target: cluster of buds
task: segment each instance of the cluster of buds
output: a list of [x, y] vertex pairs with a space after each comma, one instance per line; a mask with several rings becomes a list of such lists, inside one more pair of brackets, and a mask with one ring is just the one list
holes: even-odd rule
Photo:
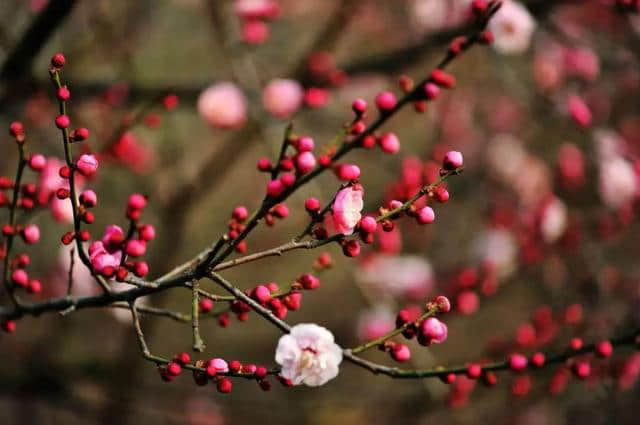
[[[245, 222], [249, 216], [248, 210], [245, 206], [239, 205], [232, 210], [231, 218], [228, 223], [228, 231], [227, 235], [230, 240], [236, 239], [245, 229]], [[245, 240], [242, 240], [235, 245], [235, 250], [240, 253], [246, 252], [247, 248], [247, 244]]]
[[[409, 307], [399, 311], [396, 317], [396, 329], [401, 331], [402, 335], [409, 340], [416, 338], [419, 344], [425, 346], [442, 343], [447, 339], [448, 333], [448, 329], [445, 323], [433, 316], [436, 314], [443, 314], [448, 313], [451, 309], [451, 305], [447, 297], [440, 295], [426, 305], [426, 312], [416, 306]], [[400, 362], [405, 362], [411, 359], [411, 351], [408, 345], [392, 341], [388, 339], [378, 346], [382, 351], [387, 351], [393, 360]]]
[[[261, 158], [258, 162], [257, 167], [259, 171], [271, 173], [272, 179], [267, 186], [267, 195], [271, 197], [277, 197], [286, 189], [292, 186], [296, 183], [297, 179], [315, 169], [318, 163], [318, 160], [313, 152], [315, 144], [311, 137], [290, 135], [284, 142], [283, 151], [278, 163], [273, 165], [268, 158]], [[290, 155], [285, 154], [289, 147], [293, 147], [296, 152]]]
[[191, 357], [188, 353], [184, 352], [174, 356], [173, 360], [166, 364], [159, 366], [158, 369], [161, 379], [166, 382], [171, 382], [181, 375], [184, 369], [192, 369], [194, 382], [199, 386], [204, 386], [211, 382], [215, 383], [217, 390], [221, 393], [231, 393], [233, 386], [230, 377], [240, 377], [246, 379], [255, 379], [261, 389], [267, 391], [271, 389], [271, 383], [266, 379], [269, 372], [266, 367], [253, 364], [244, 364], [239, 361], [235, 360], [228, 362], [221, 358], [213, 358], [206, 360], [198, 360], [191, 364]]

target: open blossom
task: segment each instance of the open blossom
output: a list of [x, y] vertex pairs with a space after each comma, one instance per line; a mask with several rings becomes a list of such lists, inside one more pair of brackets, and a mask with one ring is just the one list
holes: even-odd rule
[[488, 27], [490, 31], [494, 34], [495, 40], [492, 45], [499, 53], [508, 54], [515, 54], [522, 53], [527, 50], [530, 44], [533, 33], [536, 27], [536, 22], [525, 6], [518, 2], [509, 0], [503, 2], [502, 7], [490, 21]]
[[351, 187], [347, 187], [338, 192], [333, 207], [333, 223], [337, 232], [346, 235], [351, 235], [361, 217], [361, 212], [363, 208], [363, 190], [355, 190]]
[[201, 93], [198, 99], [197, 108], [200, 115], [213, 127], [225, 129], [234, 129], [243, 126], [247, 118], [246, 103], [245, 96], [236, 85], [228, 82], [222, 82], [211, 86]]
[[287, 118], [294, 114], [301, 106], [304, 94], [303, 88], [297, 81], [290, 79], [273, 79], [265, 87], [263, 91], [262, 98], [263, 107], [272, 115], [279, 118]]
[[325, 328], [314, 324], [298, 324], [292, 328], [290, 333], [281, 337], [276, 348], [275, 361], [282, 366], [280, 374], [283, 378], [291, 380], [294, 385], [304, 384], [310, 386], [320, 386], [337, 376], [342, 358], [342, 350], [334, 341], [333, 334]]
[[100, 241], [93, 241], [89, 247], [89, 256], [92, 265], [97, 272], [101, 272], [107, 267], [112, 267], [117, 268], [120, 264], [122, 257], [121, 243], [124, 238], [124, 233], [120, 227], [116, 225], [110, 225], [106, 227], [105, 233]]
[[89, 250], [89, 255], [91, 263], [94, 268], [97, 272], [101, 272], [107, 267], [112, 267], [117, 268], [120, 264], [122, 253], [121, 251], [117, 251], [112, 254], [108, 252], [105, 248], [104, 244], [100, 241], [95, 241], [90, 245]]

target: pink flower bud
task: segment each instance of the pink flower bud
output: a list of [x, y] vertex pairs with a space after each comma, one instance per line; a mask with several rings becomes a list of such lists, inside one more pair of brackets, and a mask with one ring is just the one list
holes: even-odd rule
[[410, 360], [411, 356], [411, 352], [408, 346], [404, 344], [397, 344], [391, 349], [390, 354], [393, 359], [398, 362], [406, 362]]
[[357, 165], [351, 164], [342, 164], [336, 167], [336, 172], [337, 176], [340, 180], [344, 181], [357, 180], [360, 176], [360, 169]]
[[37, 225], [29, 224], [24, 228], [22, 232], [22, 236], [24, 240], [27, 244], [34, 244], [38, 242], [40, 238], [40, 231]]
[[420, 331], [423, 338], [423, 345], [429, 345], [433, 343], [438, 344], [443, 342], [447, 339], [448, 333], [448, 329], [446, 325], [435, 317], [429, 317], [422, 322], [420, 326]]
[[435, 214], [432, 208], [428, 206], [426, 206], [417, 211], [417, 219], [420, 224], [428, 224], [432, 223], [435, 219]]
[[517, 354], [512, 354], [509, 358], [509, 365], [510, 369], [514, 371], [519, 372], [523, 370], [527, 367], [527, 363], [528, 363], [527, 359], [524, 355], [516, 353]]
[[146, 207], [147, 201], [146, 197], [145, 196], [141, 194], [136, 193], [131, 195], [130, 195], [128, 199], [128, 204], [127, 208], [133, 210], [140, 210]]
[[314, 142], [312, 138], [307, 136], [303, 137], [301, 137], [298, 141], [296, 147], [298, 151], [299, 152], [303, 152], [312, 151], [314, 148]]
[[463, 157], [461, 153], [457, 151], [448, 151], [445, 155], [443, 162], [443, 168], [447, 170], [454, 170], [463, 166]]
[[383, 91], [377, 95], [375, 99], [375, 103], [377, 107], [381, 113], [387, 113], [391, 111], [397, 104], [397, 100], [395, 94], [389, 91]]
[[20, 287], [26, 288], [28, 284], [29, 280], [28, 275], [24, 269], [15, 269], [11, 275], [11, 279], [15, 285], [22, 286]]
[[253, 289], [251, 296], [257, 301], [263, 304], [267, 303], [271, 298], [271, 293], [267, 287], [263, 285], [260, 285]]
[[451, 305], [449, 300], [446, 296], [440, 295], [436, 297], [434, 301], [438, 307], [438, 311], [441, 313], [448, 313], [451, 309]]
[[284, 189], [285, 188], [283, 184], [280, 180], [272, 180], [268, 183], [267, 188], [267, 194], [272, 197], [276, 197], [280, 195]]
[[424, 85], [424, 92], [426, 96], [429, 100], [433, 100], [437, 98], [440, 92], [440, 89], [436, 84], [429, 82]]
[[155, 230], [154, 226], [147, 224], [142, 226], [141, 226], [138, 231], [140, 239], [146, 242], [148, 242], [154, 239], [155, 237]]
[[308, 151], [304, 151], [297, 155], [295, 159], [296, 163], [296, 167], [300, 174], [305, 174], [311, 171], [315, 168], [317, 162], [315, 157], [313, 153]]
[[56, 117], [55, 122], [56, 126], [60, 129], [64, 129], [68, 128], [70, 124], [70, 120], [68, 116], [66, 115], [58, 115], [60, 116]]
[[92, 190], [86, 190], [81, 193], [81, 194], [79, 198], [80, 201], [85, 207], [90, 208], [95, 207], [97, 204], [97, 197], [96, 193]]
[[246, 207], [244, 206], [238, 206], [233, 210], [232, 215], [232, 217], [239, 222], [244, 222], [248, 217], [248, 211]]
[[127, 255], [134, 257], [138, 257], [143, 256], [146, 252], [146, 242], [139, 240], [133, 239], [128, 241], [126, 247], [125, 251]]
[[595, 351], [598, 356], [603, 358], [607, 358], [611, 356], [613, 352], [613, 347], [611, 343], [611, 342], [605, 340], [596, 344]]
[[286, 173], [281, 175], [280, 180], [284, 187], [292, 187], [295, 182], [296, 178], [294, 174], [290, 173]]
[[590, 127], [592, 123], [592, 115], [590, 109], [582, 98], [575, 95], [571, 95], [568, 100], [568, 108], [571, 118], [579, 125], [584, 128]]
[[256, 19], [249, 19], [244, 21], [242, 28], [242, 38], [247, 44], [251, 44], [255, 45], [264, 43], [268, 39], [269, 35], [269, 29], [268, 25], [264, 22], [260, 20]]
[[374, 217], [370, 216], [366, 216], [360, 220], [360, 229], [365, 232], [367, 233], [371, 233], [375, 232], [377, 227], [377, 223]]
[[350, 257], [355, 257], [359, 256], [361, 248], [359, 242], [355, 240], [348, 240], [343, 246], [343, 252], [345, 256]]
[[352, 106], [353, 111], [358, 115], [361, 115], [365, 113], [367, 106], [367, 102], [363, 99], [360, 98], [353, 101]]
[[394, 133], [389, 132], [382, 135], [379, 141], [380, 145], [382, 149], [385, 153], [393, 154], [397, 153], [400, 149], [400, 142], [398, 138]]
[[316, 198], [311, 197], [306, 200], [305, 201], [305, 209], [308, 211], [318, 211], [320, 208], [320, 201]]
[[36, 154], [31, 156], [29, 163], [30, 167], [35, 171], [39, 171], [43, 170], [46, 165], [46, 159], [43, 155], [39, 154]]
[[149, 271], [149, 267], [147, 263], [143, 261], [141, 262], [136, 262], [134, 266], [134, 273], [136, 276], [141, 278], [147, 275]]
[[83, 175], [87, 177], [91, 177], [97, 172], [98, 166], [98, 160], [94, 155], [90, 154], [82, 154], [75, 164], [79, 172]]

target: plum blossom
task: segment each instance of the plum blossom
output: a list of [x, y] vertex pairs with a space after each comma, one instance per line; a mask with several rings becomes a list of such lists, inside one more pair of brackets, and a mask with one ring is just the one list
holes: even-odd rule
[[434, 275], [432, 267], [430, 263], [422, 257], [405, 255], [406, 256], [376, 255], [369, 258], [362, 264], [357, 276], [358, 280], [364, 284], [372, 285], [389, 292], [392, 296], [405, 297], [417, 299], [423, 299], [432, 291], [434, 284]]
[[281, 337], [276, 348], [275, 359], [277, 363], [281, 365], [281, 376], [292, 381], [294, 385], [304, 384], [308, 386], [320, 386], [337, 376], [342, 358], [342, 349], [335, 343], [333, 334], [325, 328], [314, 324], [298, 324], [291, 328], [290, 333]]
[[511, 274], [516, 269], [518, 258], [518, 245], [515, 236], [507, 230], [498, 228], [494, 228], [488, 230], [480, 235], [472, 244], [475, 257], [483, 263], [492, 266], [498, 277], [503, 278]]
[[600, 196], [605, 204], [612, 208], [617, 208], [635, 198], [638, 192], [638, 178], [631, 163], [619, 156], [615, 156], [607, 160], [601, 162], [600, 166], [599, 185], [599, 190]]
[[409, 10], [413, 26], [418, 32], [423, 33], [445, 29], [454, 27], [463, 23], [463, 21], [471, 16], [471, 0], [413, 0], [409, 5]]
[[383, 305], [379, 305], [361, 313], [357, 323], [357, 334], [359, 339], [363, 341], [369, 341], [380, 337], [395, 329], [395, 316], [389, 308]]
[[361, 212], [363, 208], [363, 190], [356, 190], [351, 187], [347, 187], [339, 191], [335, 199], [332, 210], [333, 211], [332, 216], [336, 232], [341, 233], [344, 235], [351, 235], [361, 217]]
[[262, 94], [262, 99], [263, 107], [271, 114], [276, 117], [285, 119], [295, 114], [301, 106], [304, 94], [303, 88], [297, 81], [290, 79], [273, 79], [265, 87]]
[[565, 233], [568, 223], [568, 211], [566, 206], [563, 201], [555, 197], [554, 197], [546, 203], [542, 210], [540, 221], [540, 232], [543, 240], [548, 244], [550, 244], [558, 240]]
[[[40, 174], [39, 183], [39, 191], [37, 195], [38, 204], [45, 205], [48, 203], [53, 217], [56, 221], [63, 223], [71, 223], [73, 220], [73, 212], [71, 203], [67, 200], [59, 199], [53, 195], [60, 188], [69, 188], [68, 181], [59, 177], [59, 170], [65, 164], [56, 157], [51, 157], [46, 160], [45, 165]], [[80, 190], [83, 185], [84, 181], [81, 176], [77, 176], [76, 183], [76, 187]]]
[[499, 53], [506, 54], [517, 54], [522, 53], [527, 50], [530, 44], [533, 33], [536, 27], [536, 22], [525, 6], [518, 2], [511, 0], [505, 0], [500, 9], [490, 21], [488, 25], [489, 30], [494, 34], [495, 40], [492, 45]]
[[110, 225], [106, 227], [105, 233], [100, 241], [93, 241], [89, 247], [89, 257], [92, 265], [97, 272], [101, 272], [107, 267], [112, 267], [117, 268], [120, 264], [122, 257], [122, 252], [121, 243], [124, 239], [124, 233], [120, 227], [116, 225]]
[[238, 87], [232, 83], [228, 82], [223, 82], [212, 85], [200, 94], [197, 104], [197, 108], [200, 115], [204, 118], [207, 123], [216, 128], [227, 129], [235, 129], [243, 126], [247, 119], [246, 100], [244, 95]]

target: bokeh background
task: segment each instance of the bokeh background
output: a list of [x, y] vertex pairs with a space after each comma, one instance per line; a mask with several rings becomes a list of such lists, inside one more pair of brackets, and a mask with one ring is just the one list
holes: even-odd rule
[[[640, 138], [640, 19], [614, 7], [615, 1], [520, 1], [530, 18], [516, 17], [496, 29], [501, 37], [522, 37], [518, 49], [478, 46], [451, 66], [459, 84], [420, 114], [408, 107], [384, 127], [400, 136], [402, 150], [395, 156], [377, 150], [356, 150], [346, 159], [361, 166], [367, 212], [411, 190], [452, 147], [465, 154], [465, 173], [449, 182], [450, 202], [436, 206], [437, 223], [424, 228], [404, 219], [392, 235], [379, 235], [385, 243], [364, 250], [360, 259], [346, 259], [338, 247], [329, 247], [335, 266], [320, 273], [321, 289], [304, 295], [302, 309], [287, 316], [290, 323], [316, 322], [332, 330], [341, 345], [352, 346], [392, 322], [398, 308], [443, 292], [453, 298], [456, 311], [447, 318], [449, 341], [432, 349], [413, 345], [411, 367], [422, 368], [503, 357], [515, 347], [529, 354], [537, 349], [562, 351], [571, 337], [580, 336], [589, 341], [630, 331], [639, 325], [637, 179]], [[63, 150], [53, 122], [57, 109], [48, 73], [50, 56], [61, 50], [68, 60], [63, 74], [72, 94], [70, 118], [91, 130], [90, 148], [104, 154], [99, 177], [87, 184], [99, 193], [100, 203], [91, 232], [97, 238], [108, 223], [127, 224], [123, 212], [128, 194], [141, 191], [150, 197], [144, 221], [156, 225], [157, 235], [147, 256], [154, 277], [193, 256], [223, 233], [234, 205], [259, 206], [268, 178], [254, 166], [260, 157], [276, 157], [286, 124], [293, 121], [295, 133], [312, 135], [318, 147], [330, 141], [351, 117], [350, 104], [358, 96], [370, 102], [383, 88], [398, 91], [398, 76], [405, 74], [421, 80], [445, 52], [448, 41], [468, 29], [469, 0], [279, 0], [279, 15], [267, 23], [268, 37], [259, 44], [245, 42], [252, 35], [232, 0], [3, 0], [0, 9], [0, 128], [19, 118], [26, 124], [29, 150], [60, 158]], [[506, 372], [493, 389], [461, 382], [453, 388], [438, 381], [393, 380], [344, 364], [337, 379], [320, 388], [274, 386], [265, 393], [252, 381], [235, 381], [231, 395], [218, 394], [213, 386], [196, 387], [186, 374], [170, 384], [161, 381], [153, 365], [142, 360], [127, 312], [103, 309], [21, 319], [16, 334], [0, 336], [0, 424], [247, 424], [256, 422], [286, 424], [434, 424], [636, 424], [640, 360], [632, 349], [619, 349], [611, 360], [594, 362], [594, 376], [584, 383], [569, 377], [566, 388], [552, 395], [549, 388], [562, 366], [531, 373], [529, 384]], [[271, 365], [279, 332], [253, 314], [248, 321], [222, 328], [213, 320], [202, 323], [207, 355]], [[34, 300], [59, 295], [66, 289], [62, 269], [66, 256], [58, 241], [70, 225], [56, 222], [45, 205], [23, 219], [41, 225], [43, 242], [26, 250], [33, 260], [29, 273], [42, 279], [45, 288]], [[291, 216], [272, 227], [261, 226], [249, 239], [249, 253], [284, 243], [307, 225], [302, 202], [310, 195], [328, 202], [340, 183], [327, 172], [290, 199]], [[274, 281], [285, 287], [310, 268], [320, 252], [294, 252], [224, 273], [242, 289]], [[233, 130], [213, 128], [197, 107], [198, 97], [209, 85], [231, 81], [243, 92], [249, 107], [245, 124]], [[274, 78], [294, 78], [307, 90], [304, 104], [288, 119], [274, 118], [262, 105], [262, 89]], [[190, 326], [164, 318], [144, 317], [143, 324], [152, 351], [165, 356], [191, 348]], [[148, 304], [188, 312], [189, 292], [177, 289], [147, 298]], [[0, 142], [0, 174], [12, 176], [17, 152], [8, 134]], [[79, 274], [74, 282], [76, 294], [98, 293], [94, 283]], [[168, 111], [161, 101], [166, 94], [177, 94], [180, 105]], [[391, 364], [385, 353], [371, 352], [367, 357]]]

